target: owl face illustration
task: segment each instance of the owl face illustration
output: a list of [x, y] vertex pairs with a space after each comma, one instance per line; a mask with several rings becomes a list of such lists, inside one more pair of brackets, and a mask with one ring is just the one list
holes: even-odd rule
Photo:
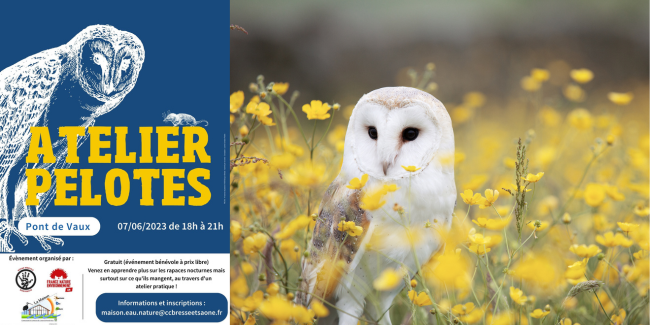
[[77, 67], [76, 72], [79, 82], [87, 94], [102, 102], [107, 102], [120, 99], [130, 92], [135, 84], [144, 59], [144, 49], [141, 42], [135, 35], [123, 31], [116, 33], [111, 26], [95, 26], [90, 30], [86, 29], [80, 33], [70, 42], [73, 51], [77, 51]]

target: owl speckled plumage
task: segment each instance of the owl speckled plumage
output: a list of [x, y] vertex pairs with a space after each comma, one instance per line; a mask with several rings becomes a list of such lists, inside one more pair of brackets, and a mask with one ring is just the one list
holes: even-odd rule
[[[96, 118], [111, 111], [118, 106], [135, 85], [145, 57], [144, 48], [140, 40], [134, 35], [107, 25], [94, 25], [84, 29], [66, 44], [28, 57], [0, 72], [0, 252], [14, 251], [10, 241], [12, 235], [16, 235], [25, 245], [28, 239], [15, 228], [17, 222], [24, 217], [39, 217], [53, 198], [54, 190], [39, 195], [40, 204], [35, 207], [27, 207], [24, 202], [26, 190], [25, 168], [43, 168], [53, 173], [54, 168], [69, 168], [64, 159], [67, 151], [67, 141], [59, 140], [53, 144], [54, 153], [57, 157], [57, 164], [21, 164], [26, 154], [31, 137], [30, 126], [49, 126], [52, 133], [60, 126], [93, 126]], [[63, 245], [62, 240], [46, 236], [35, 236], [45, 250], [49, 251], [51, 247], [45, 241]], [[78, 139], [78, 147], [86, 140], [87, 136]], [[13, 200], [13, 208], [9, 208]]]
[[[357, 324], [359, 316], [365, 315], [382, 324], [391, 324], [387, 309], [404, 286], [400, 285], [391, 290], [376, 292], [372, 284], [383, 270], [390, 268], [404, 271], [412, 278], [416, 269], [444, 246], [439, 231], [449, 229], [456, 198], [453, 163], [448, 163], [454, 152], [454, 136], [450, 117], [442, 103], [430, 94], [409, 87], [393, 87], [375, 90], [363, 96], [356, 105], [350, 118], [345, 140], [344, 155], [341, 172], [328, 188], [321, 203], [309, 250], [309, 256], [302, 261], [302, 283], [297, 299], [300, 304], [309, 305], [314, 296], [331, 301], [341, 311], [331, 310], [330, 316], [319, 320], [319, 324]], [[363, 190], [388, 184], [396, 184], [399, 189], [385, 197], [386, 204], [381, 209], [370, 211], [361, 208], [362, 190], [346, 188], [352, 178], [360, 178], [364, 173], [370, 176]], [[340, 221], [353, 221], [364, 229], [359, 237], [347, 236], [337, 228]], [[396, 203], [407, 209], [402, 220], [391, 208]], [[416, 166], [421, 169], [410, 173], [401, 166]], [[433, 224], [433, 228], [424, 228], [427, 221]], [[415, 235], [413, 248], [408, 240]], [[405, 226], [409, 228], [411, 235], [407, 235]]]

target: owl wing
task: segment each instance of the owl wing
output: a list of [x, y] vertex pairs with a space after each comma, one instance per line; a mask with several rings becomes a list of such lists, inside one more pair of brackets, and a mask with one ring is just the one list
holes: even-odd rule
[[[360, 190], [348, 189], [339, 177], [331, 183], [325, 194], [319, 208], [318, 218], [313, 230], [313, 237], [309, 249], [309, 257], [304, 259], [302, 263], [302, 274], [303, 280], [298, 297], [298, 302], [308, 305], [311, 294], [325, 299], [331, 296], [343, 276], [349, 271], [350, 264], [359, 250], [360, 246], [370, 227], [370, 215], [359, 206], [361, 194]], [[362, 234], [358, 236], [350, 236], [338, 230], [339, 221], [354, 221], [356, 225], [363, 228]]]
[[55, 49], [51, 49], [39, 53], [22, 60], [0, 72], [0, 175], [4, 175], [7, 170], [15, 165], [15, 161], [30, 139], [30, 126], [36, 126], [43, 113], [49, 106], [51, 98], [61, 77], [62, 71], [62, 60]]

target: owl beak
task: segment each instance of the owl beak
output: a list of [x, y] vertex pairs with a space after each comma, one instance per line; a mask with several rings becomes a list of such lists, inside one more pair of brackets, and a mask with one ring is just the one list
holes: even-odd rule
[[383, 166], [383, 172], [385, 176], [387, 175], [387, 171], [392, 165], [392, 164], [388, 162], [384, 162], [382, 168]]

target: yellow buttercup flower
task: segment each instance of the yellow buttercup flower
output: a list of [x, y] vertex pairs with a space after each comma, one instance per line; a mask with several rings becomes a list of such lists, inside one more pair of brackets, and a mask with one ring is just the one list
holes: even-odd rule
[[267, 242], [268, 238], [265, 234], [260, 232], [249, 236], [244, 239], [243, 244], [243, 249], [246, 254], [252, 254], [256, 253], [264, 248]]
[[628, 105], [634, 97], [632, 92], [624, 93], [611, 92], [609, 93], [608, 94], [608, 99], [614, 104], [623, 106], [624, 105]]
[[541, 82], [530, 76], [526, 76], [522, 78], [520, 82], [521, 88], [529, 92], [533, 92], [539, 90], [542, 86]]
[[264, 102], [257, 103], [250, 101], [246, 108], [246, 112], [253, 115], [257, 117], [260, 122], [264, 125], [268, 125], [271, 126], [275, 124], [269, 116], [272, 112], [269, 105]]
[[272, 296], [262, 302], [259, 308], [260, 313], [268, 318], [278, 321], [288, 321], [292, 318], [293, 314], [293, 304], [286, 299], [282, 297], [278, 296]]
[[596, 235], [596, 241], [600, 244], [607, 247], [613, 247], [617, 246], [630, 247], [633, 243], [633, 241], [626, 238], [620, 233], [616, 233], [616, 236], [611, 231], [601, 235]]
[[602, 251], [598, 246], [594, 245], [593, 244], [588, 246], [584, 245], [579, 245], [575, 244], [570, 247], [570, 251], [579, 256], [579, 257], [588, 258], [596, 256], [597, 254], [602, 252]]
[[338, 230], [342, 232], [344, 231], [348, 233], [349, 236], [355, 237], [361, 235], [363, 232], [363, 228], [360, 226], [356, 226], [356, 224], [352, 221], [341, 221], [338, 225]]
[[296, 157], [292, 154], [288, 152], [286, 152], [279, 154], [275, 154], [269, 159], [270, 163], [270, 166], [281, 170], [286, 169], [292, 166], [296, 159]]
[[544, 173], [544, 172], [540, 172], [536, 174], [530, 174], [530, 173], [525, 177], [522, 176], [522, 179], [528, 181], [526, 182], [535, 183], [537, 182], [543, 177]]
[[536, 68], [531, 70], [531, 74], [530, 74], [532, 78], [539, 82], [543, 82], [547, 81], [550, 77], [550, 72], [548, 71], [549, 70]]
[[516, 160], [512, 158], [508, 157], [507, 157], [503, 159], [503, 162], [506, 167], [510, 169], [514, 169], [516, 166]]
[[569, 121], [570, 125], [579, 130], [586, 130], [591, 128], [593, 124], [593, 119], [589, 111], [583, 108], [578, 108], [568, 113], [567, 120]]
[[347, 188], [356, 190], [360, 189], [364, 187], [368, 180], [368, 174], [363, 174], [360, 181], [358, 177], [357, 179], [356, 177], [351, 180], [349, 185], [346, 185]]
[[606, 195], [606, 189], [604, 185], [595, 183], [590, 183], [586, 185], [584, 193], [584, 200], [589, 206], [596, 207], [600, 206], [604, 202]]
[[620, 227], [623, 232], [629, 233], [629, 232], [637, 229], [640, 225], [638, 224], [622, 223], [624, 222], [617, 222], [618, 226]]
[[459, 317], [461, 322], [463, 322], [467, 324], [473, 324], [479, 322], [483, 317], [484, 312], [483, 308], [474, 308], [472, 311], [465, 315]]
[[520, 305], [525, 305], [526, 301], [528, 300], [526, 296], [524, 295], [522, 290], [511, 286], [510, 289], [510, 296], [514, 302]]
[[576, 262], [571, 265], [569, 265], [567, 270], [565, 273], [565, 277], [572, 280], [581, 279], [585, 276], [584, 275], [587, 265], [588, 261], [588, 258], [584, 258], [583, 260], [579, 261]]
[[577, 82], [582, 84], [590, 82], [593, 79], [594, 75], [592, 71], [588, 69], [574, 69], [570, 71], [570, 75], [573, 80]]
[[409, 299], [416, 305], [421, 307], [425, 306], [432, 305], [432, 302], [429, 296], [424, 292], [420, 292], [419, 295], [416, 291], [412, 290], [411, 289], [408, 293], [408, 295]]
[[319, 100], [312, 100], [310, 104], [303, 105], [302, 110], [303, 112], [307, 113], [307, 118], [310, 120], [316, 119], [317, 120], [322, 120], [326, 119], [330, 117], [329, 111], [331, 107], [327, 103], [323, 103]]
[[258, 290], [250, 296], [245, 299], [244, 304], [242, 311], [249, 312], [253, 311], [258, 309], [259, 306], [263, 300], [264, 296], [263, 292]]
[[494, 202], [498, 199], [499, 195], [499, 194], [498, 190], [486, 189], [485, 192], [485, 198], [480, 202], [480, 206], [478, 206], [482, 209], [492, 206]]
[[540, 309], [535, 309], [534, 311], [530, 313], [530, 316], [537, 319], [547, 316], [549, 313], [550, 315], [550, 311], [543, 311]]
[[414, 166], [402, 166], [406, 171], [410, 172], [414, 172], [421, 169], [422, 168], [417, 168]]
[[284, 95], [287, 91], [289, 87], [289, 83], [285, 83], [277, 82], [279, 83], [274, 83], [272, 90], [279, 95]]
[[634, 212], [637, 216], [642, 217], [647, 217], [650, 213], [650, 207], [645, 207], [645, 206], [641, 204], [642, 205], [636, 205], [634, 208]]
[[241, 224], [237, 221], [235, 220], [231, 220], [230, 232], [231, 232], [233, 238], [233, 242], [237, 241], [240, 237], [241, 236], [242, 228]]
[[311, 304], [311, 310], [313, 310], [316, 317], [322, 318], [325, 317], [329, 315], [329, 311], [327, 307], [324, 306], [321, 302], [314, 299]]
[[373, 281], [373, 286], [376, 290], [381, 291], [386, 291], [391, 290], [398, 286], [401, 282], [403, 274], [391, 268], [388, 268], [381, 273], [378, 278]]
[[266, 292], [271, 296], [273, 296], [279, 293], [280, 288], [278, 284], [274, 282], [267, 286]]
[[617, 187], [615, 186], [609, 186], [609, 185], [605, 187], [607, 195], [613, 200], [616, 201], [621, 201], [625, 200], [625, 195], [619, 192]]
[[475, 220], [471, 221], [479, 226], [479, 227], [484, 228], [491, 230], [501, 230], [507, 226], [511, 220], [511, 218], [497, 219], [488, 219], [486, 218], [480, 217]]
[[243, 273], [247, 275], [252, 274], [254, 270], [253, 265], [247, 262], [242, 262], [241, 267]]
[[235, 120], [235, 116], [232, 114], [230, 114], [230, 124], [232, 124]]
[[394, 184], [386, 184], [382, 186], [369, 191], [363, 194], [361, 201], [360, 207], [365, 210], [376, 210], [382, 207], [386, 202], [383, 198], [387, 193], [397, 191], [399, 188]]
[[298, 231], [306, 228], [310, 223], [311, 219], [305, 215], [301, 215], [296, 218], [292, 220], [286, 225], [278, 232], [273, 236], [277, 239], [281, 240], [290, 238], [294, 234]]
[[583, 89], [579, 86], [575, 84], [570, 84], [566, 86], [565, 86], [563, 90], [563, 93], [566, 98], [574, 102], [583, 102], [585, 99], [586, 95]]
[[256, 323], [255, 317], [254, 317], [252, 313], [250, 314], [249, 314], [247, 319], [245, 323], [243, 324], [246, 325], [255, 325]]
[[238, 112], [244, 101], [244, 95], [243, 91], [237, 91], [233, 93], [232, 93], [230, 97], [230, 113], [234, 113]]
[[315, 162], [304, 161], [303, 163], [297, 164], [290, 169], [289, 173], [285, 177], [288, 183], [293, 185], [300, 186], [315, 186], [320, 184], [326, 181], [327, 177], [326, 172], [326, 166], [323, 164]]
[[490, 243], [491, 241], [491, 237], [487, 236], [484, 237], [482, 234], [478, 234], [474, 228], [472, 228], [469, 233], [468, 237], [472, 243], [479, 245], [485, 245]]
[[480, 204], [483, 198], [480, 193], [478, 193], [474, 194], [472, 190], [467, 189], [463, 192], [465, 193], [460, 193], [460, 195], [463, 199], [464, 202], [469, 205], [475, 205]]
[[243, 125], [239, 130], [240, 135], [243, 137], [246, 137], [244, 136], [248, 135], [249, 131], [248, 127], [245, 125]]
[[456, 315], [466, 315], [472, 312], [475, 308], [475, 304], [471, 302], [467, 302], [469, 303], [456, 305], [452, 308], [452, 312]]
[[626, 313], [624, 309], [619, 309], [619, 314], [618, 315], [614, 315], [611, 317], [611, 321], [615, 324], [613, 325], [622, 325], [626, 317]]

